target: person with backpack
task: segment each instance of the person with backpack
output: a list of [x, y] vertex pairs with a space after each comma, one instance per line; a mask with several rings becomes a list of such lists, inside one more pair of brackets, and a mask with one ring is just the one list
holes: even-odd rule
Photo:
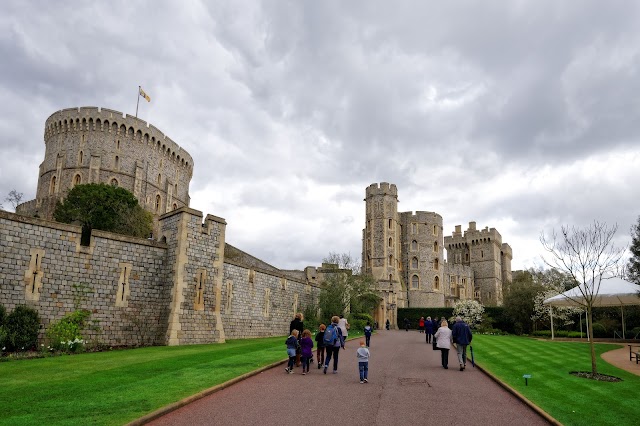
[[324, 335], [326, 328], [326, 324], [320, 324], [319, 329], [315, 337], [316, 346], [317, 348], [316, 353], [318, 364], [317, 369], [321, 369], [324, 363], [325, 359], [325, 346], [323, 341]]
[[369, 321], [367, 324], [364, 328], [364, 333], [366, 341], [366, 346], [369, 347], [370, 345], [370, 340], [372, 333], [372, 329]]
[[296, 353], [300, 346], [298, 340], [298, 330], [294, 329], [291, 332], [290, 336], [286, 339], [285, 343], [287, 348], [287, 354], [289, 358], [287, 368], [285, 368], [285, 371], [290, 374], [294, 374], [293, 369], [295, 363], [296, 357]]
[[325, 331], [323, 341], [327, 352], [323, 372], [325, 375], [332, 357], [333, 357], [333, 374], [337, 374], [338, 362], [340, 348], [344, 348], [344, 339], [342, 335], [342, 332], [338, 324], [340, 318], [334, 315], [331, 319], [332, 322]]

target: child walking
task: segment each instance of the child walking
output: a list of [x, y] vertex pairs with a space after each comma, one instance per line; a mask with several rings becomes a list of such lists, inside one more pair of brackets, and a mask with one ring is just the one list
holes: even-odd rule
[[364, 340], [360, 340], [360, 347], [357, 349], [356, 354], [358, 359], [360, 379], [360, 383], [368, 383], [368, 361], [370, 356], [370, 352], [366, 345]]
[[287, 347], [287, 352], [289, 359], [287, 368], [285, 368], [285, 371], [290, 374], [294, 374], [293, 368], [295, 363], [296, 357], [296, 353], [298, 346], [299, 348], [298, 337], [299, 331], [295, 329], [291, 331], [291, 335], [287, 338], [285, 343]]
[[370, 347], [370, 340], [372, 333], [372, 328], [370, 322], [367, 322], [367, 324], [364, 328], [364, 333], [366, 341], [366, 346], [369, 347]]
[[325, 358], [325, 346], [323, 340], [326, 327], [325, 324], [320, 324], [319, 329], [315, 337], [316, 345], [317, 348], [316, 355], [318, 363], [317, 369], [321, 369], [324, 364]]
[[300, 341], [301, 351], [302, 368], [303, 370], [302, 374], [304, 375], [309, 372], [309, 366], [311, 359], [312, 361], [313, 354], [312, 352], [314, 343], [311, 338], [311, 334], [310, 330], [306, 329], [302, 332], [302, 337]]

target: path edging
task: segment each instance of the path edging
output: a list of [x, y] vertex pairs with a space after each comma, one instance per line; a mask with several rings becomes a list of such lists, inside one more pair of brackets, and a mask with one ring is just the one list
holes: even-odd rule
[[479, 369], [483, 373], [504, 389], [520, 400], [522, 402], [551, 424], [557, 426], [563, 426], [562, 424], [546, 412], [529, 400], [516, 390], [507, 384], [502, 381], [497, 377], [490, 372], [483, 368], [477, 363], [475, 363], [475, 367]]

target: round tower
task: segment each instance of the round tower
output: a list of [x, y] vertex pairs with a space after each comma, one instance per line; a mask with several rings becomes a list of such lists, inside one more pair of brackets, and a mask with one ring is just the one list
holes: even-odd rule
[[183, 206], [189, 206], [189, 185], [193, 170], [193, 160], [188, 153], [152, 125], [140, 119], [109, 109], [93, 107], [82, 107], [61, 110], [53, 114], [46, 120], [44, 138], [46, 148], [44, 161], [40, 165], [36, 199], [22, 204], [17, 209], [18, 213], [52, 219], [56, 201], [64, 198], [67, 192], [77, 184], [94, 183], [103, 183], [120, 186], [133, 193], [142, 207], [156, 216]]

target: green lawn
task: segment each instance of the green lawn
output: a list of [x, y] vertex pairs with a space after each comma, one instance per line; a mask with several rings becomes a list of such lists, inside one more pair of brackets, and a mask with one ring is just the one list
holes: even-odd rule
[[0, 363], [0, 425], [76, 425], [80, 424], [117, 425], [126, 423], [166, 405], [276, 361], [286, 359], [285, 337], [261, 339], [232, 340], [224, 344], [165, 347], [154, 347]]
[[[533, 402], [556, 419], [565, 425], [640, 425], [640, 407], [638, 399], [640, 395], [640, 377], [614, 367], [600, 358], [600, 353], [619, 348], [621, 345], [596, 344], [598, 372], [622, 378], [623, 382], [613, 383], [596, 381], [572, 376], [569, 371], [591, 371], [591, 363], [588, 344], [577, 342], [552, 342], [512, 336], [496, 336], [474, 335], [473, 345], [476, 362]], [[532, 376], [527, 387], [523, 378], [526, 373]]]

